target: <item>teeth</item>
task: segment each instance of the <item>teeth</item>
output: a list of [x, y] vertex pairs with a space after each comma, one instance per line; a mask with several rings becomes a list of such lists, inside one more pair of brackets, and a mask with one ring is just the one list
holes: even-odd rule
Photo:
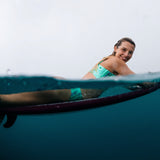
[[127, 59], [122, 57], [123, 56], [120, 56], [123, 61], [127, 61]]

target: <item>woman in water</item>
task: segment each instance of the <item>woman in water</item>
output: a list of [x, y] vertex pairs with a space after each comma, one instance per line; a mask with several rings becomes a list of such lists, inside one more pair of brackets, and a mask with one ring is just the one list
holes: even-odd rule
[[[4, 95], [0, 95], [1, 104], [4, 106], [8, 106], [12, 105], [15, 106], [30, 105], [43, 104], [59, 102], [78, 100], [92, 98], [97, 97], [102, 94], [103, 90], [97, 89], [88, 89], [74, 88], [72, 89], [65, 89], [53, 90], [45, 91], [27, 92], [14, 94]], [[122, 38], [114, 45], [114, 49], [113, 53], [109, 56], [104, 58], [97, 63], [82, 79], [93, 79], [112, 76], [134, 74], [134, 72], [130, 70], [126, 64], [132, 57], [134, 51], [136, 46], [133, 40], [129, 38]]]

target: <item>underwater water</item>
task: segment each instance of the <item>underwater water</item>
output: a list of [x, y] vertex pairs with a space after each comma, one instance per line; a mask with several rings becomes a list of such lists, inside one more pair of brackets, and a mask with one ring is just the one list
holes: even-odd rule
[[123, 159], [160, 159], [160, 100], [159, 102], [160, 89], [159, 89], [151, 93], [131, 100], [111, 105], [85, 110], [54, 114], [30, 115], [19, 115], [14, 125], [10, 128], [4, 128], [0, 126], [0, 160], [19, 159], [27, 160], [30, 159], [48, 160], [52, 159], [59, 160], [74, 159], [79, 160], [84, 159], [100, 160], [107, 159], [112, 160]]
[[7, 129], [0, 127], [0, 159], [6, 160], [11, 159], [21, 159], [25, 160], [32, 159], [40, 159], [38, 160], [49, 159], [63, 160], [70, 159], [96, 159], [94, 160], [104, 159], [160, 159], [160, 153], [160, 104], [159, 100], [160, 90], [138, 98], [109, 106], [80, 111], [56, 114], [40, 115], [33, 115], [19, 116], [15, 124], [11, 128]]

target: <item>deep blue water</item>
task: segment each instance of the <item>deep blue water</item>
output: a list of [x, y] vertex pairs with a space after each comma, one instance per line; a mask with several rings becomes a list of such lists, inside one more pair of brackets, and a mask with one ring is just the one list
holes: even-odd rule
[[30, 160], [34, 159], [43, 160], [69, 160], [73, 159], [80, 160], [101, 160], [105, 159], [114, 160], [121, 159], [125, 160], [138, 159], [160, 159], [160, 103], [159, 99], [160, 95], [160, 90], [141, 97], [113, 105], [86, 110], [58, 114], [34, 115], [19, 116], [12, 128], [6, 129], [0, 126], [0, 160], [8, 160], [13, 159]]

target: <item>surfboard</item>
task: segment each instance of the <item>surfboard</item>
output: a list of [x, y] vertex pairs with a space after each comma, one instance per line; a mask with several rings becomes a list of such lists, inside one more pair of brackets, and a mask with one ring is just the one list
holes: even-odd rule
[[[109, 105], [120, 102], [139, 97], [152, 92], [160, 88], [160, 73], [149, 73], [151, 74], [146, 74], [127, 76], [117, 77], [111, 78], [107, 78], [92, 80], [61, 80], [50, 77], [44, 76], [27, 76], [5, 77], [0, 77], [0, 85], [2, 81], [3, 86], [0, 90], [0, 93], [8, 94], [31, 91], [37, 91], [42, 90], [71, 88], [77, 87], [86, 88], [111, 88], [112, 92], [114, 95], [110, 94], [112, 93], [105, 94], [101, 97], [77, 101], [64, 102], [49, 104], [44, 104], [27, 106], [13, 107], [0, 107], [0, 119], [3, 119], [6, 114], [7, 116], [7, 122], [3, 126], [7, 128], [11, 127], [14, 123], [16, 121], [17, 115], [33, 114], [37, 114], [56, 113], [73, 111], [92, 108]], [[150, 86], [146, 88], [141, 87], [139, 88], [134, 88], [135, 84], [144, 82], [155, 82], [154, 85]], [[116, 93], [113, 89], [114, 87], [118, 87], [118, 91], [125, 88], [125, 90], [120, 93]], [[130, 86], [130, 89], [126, 88], [126, 86]], [[50, 85], [53, 84], [54, 86]], [[38, 81], [38, 83], [35, 82]]]

